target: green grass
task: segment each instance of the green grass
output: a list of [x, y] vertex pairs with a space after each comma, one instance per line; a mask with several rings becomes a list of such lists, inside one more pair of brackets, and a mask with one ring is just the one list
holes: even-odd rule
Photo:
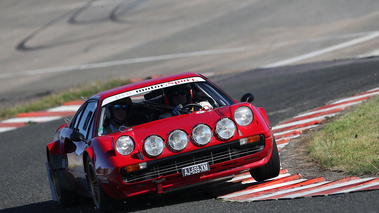
[[19, 105], [15, 106], [11, 108], [2, 109], [0, 112], [0, 120], [7, 118], [13, 117], [20, 113], [39, 111], [54, 107], [59, 106], [66, 102], [75, 100], [79, 100], [83, 97], [90, 97], [97, 93], [111, 89], [120, 86], [125, 85], [131, 83], [125, 79], [111, 79], [107, 81], [98, 81], [91, 84], [85, 85], [78, 87], [74, 87], [66, 91], [61, 92], [56, 94], [49, 95], [42, 97], [38, 100], [27, 103], [23, 103]]
[[318, 162], [323, 168], [334, 171], [340, 171], [354, 175], [379, 175], [379, 97], [375, 97], [362, 104], [353, 111], [345, 114], [336, 120], [326, 125], [322, 130], [317, 132], [312, 135], [310, 143], [308, 145], [309, 157], [314, 161]]

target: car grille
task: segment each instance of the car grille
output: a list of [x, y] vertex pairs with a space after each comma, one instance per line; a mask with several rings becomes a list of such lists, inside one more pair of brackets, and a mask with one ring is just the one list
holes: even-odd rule
[[221, 145], [202, 149], [163, 159], [152, 161], [147, 162], [148, 164], [147, 169], [145, 169], [134, 172], [127, 173], [125, 168], [121, 169], [124, 181], [128, 183], [132, 183], [151, 179], [155, 179], [161, 176], [164, 176], [172, 174], [181, 173], [181, 168], [193, 165], [202, 163], [207, 162], [211, 165], [224, 162], [253, 154], [263, 150], [264, 148], [264, 139], [265, 138], [261, 137], [261, 141], [246, 145], [241, 146], [239, 141], [229, 142], [226, 144]]

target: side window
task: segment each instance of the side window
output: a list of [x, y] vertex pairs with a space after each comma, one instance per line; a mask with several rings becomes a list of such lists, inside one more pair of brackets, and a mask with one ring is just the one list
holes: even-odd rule
[[83, 104], [78, 110], [74, 116], [71, 122], [70, 121], [70, 126], [68, 126], [72, 129], [77, 130], [77, 129], [79, 122], [80, 119], [82, 114], [85, 107]]
[[89, 102], [81, 115], [78, 123], [77, 130], [87, 138], [88, 138], [88, 134], [87, 134], [93, 126], [92, 125], [94, 114], [97, 106], [97, 102]]

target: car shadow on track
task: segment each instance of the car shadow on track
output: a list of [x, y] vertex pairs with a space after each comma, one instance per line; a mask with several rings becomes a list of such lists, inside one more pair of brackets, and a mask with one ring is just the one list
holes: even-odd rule
[[[158, 209], [166, 207], [207, 200], [215, 199], [219, 196], [222, 195], [246, 188], [246, 185], [242, 187], [242, 184], [224, 182], [217, 182], [210, 184], [184, 189], [160, 195], [150, 194], [142, 195], [130, 198], [119, 205], [116, 212], [134, 212]], [[92, 199], [88, 198], [79, 199], [75, 205], [68, 208], [63, 208], [53, 201], [49, 201], [25, 205], [1, 210], [1, 212], [7, 213], [26, 212], [31, 213], [52, 212], [56, 213], [73, 212], [79, 212], [84, 213], [97, 212], [93, 206]]]

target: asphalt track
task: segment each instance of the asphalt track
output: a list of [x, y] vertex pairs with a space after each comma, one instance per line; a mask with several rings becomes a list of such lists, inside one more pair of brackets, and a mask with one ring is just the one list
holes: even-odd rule
[[[256, 0], [247, 1], [211, 0], [176, 1], [166, 0], [155, 1], [143, 0], [91, 0], [85, 1], [69, 0], [63, 1], [41, 0], [1, 0], [0, 5], [0, 107], [27, 100], [87, 82], [121, 76], [128, 78], [191, 71], [205, 73], [237, 100], [244, 92], [253, 92], [256, 97], [255, 104], [265, 108], [272, 124], [276, 125], [308, 110], [378, 87], [379, 66], [376, 58], [337, 60], [342, 59], [378, 55], [378, 12], [379, 4], [377, 0], [351, 1], [347, 0], [313, 1], [292, 0], [286, 2], [279, 0], [268, 1]], [[53, 132], [61, 124], [62, 120], [23, 127], [0, 135], [0, 212], [68, 212], [57, 207], [51, 200], [44, 164], [45, 158], [44, 145], [52, 139]], [[333, 196], [247, 203], [221, 202], [204, 187], [153, 198], [147, 197], [131, 199], [124, 209], [134, 212], [358, 212], [378, 212], [378, 191], [362, 192]], [[72, 212], [91, 212], [92, 208], [86, 201], [68, 210]], [[303, 65], [293, 65], [307, 62], [316, 62]], [[263, 67], [271, 69], [253, 69]]]
[[[301, 65], [290, 67], [271, 69], [252, 70], [236, 75], [220, 75], [211, 77], [212, 80], [237, 99], [245, 92], [254, 92], [256, 97], [255, 104], [266, 108], [272, 124], [276, 125], [282, 121], [294, 117], [300, 113], [326, 104], [331, 101], [357, 94], [379, 86], [379, 74], [378, 70], [379, 62], [377, 58], [370, 58], [361, 60], [348, 60]], [[23, 127], [13, 131], [1, 133], [0, 143], [2, 147], [0, 154], [1, 169], [2, 173], [0, 177], [1, 202], [0, 207], [4, 212], [66, 212], [67, 210], [61, 209], [51, 200], [47, 178], [44, 164], [45, 160], [44, 145], [51, 140], [55, 130], [63, 121], [59, 120]], [[206, 187], [201, 187], [167, 194], [157, 197], [146, 196], [130, 199], [121, 209], [132, 212], [260, 212], [264, 211], [276, 212], [378, 212], [378, 207], [379, 190], [360, 192], [324, 197], [318, 197], [245, 203], [223, 202]], [[76, 206], [69, 209], [70, 212], [89, 212], [93, 210], [90, 200], [84, 200]]]

